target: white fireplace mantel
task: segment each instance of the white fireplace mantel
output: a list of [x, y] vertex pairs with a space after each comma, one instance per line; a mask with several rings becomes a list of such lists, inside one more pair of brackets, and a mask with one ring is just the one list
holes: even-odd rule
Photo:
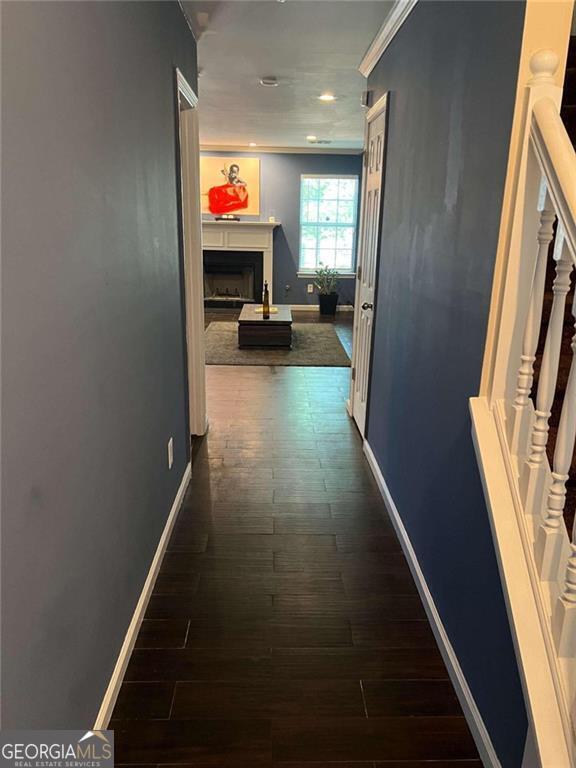
[[273, 270], [273, 231], [281, 222], [202, 220], [202, 246], [204, 250], [239, 251], [255, 251], [263, 253], [263, 279], [268, 283], [270, 294], [270, 302], [272, 302]]

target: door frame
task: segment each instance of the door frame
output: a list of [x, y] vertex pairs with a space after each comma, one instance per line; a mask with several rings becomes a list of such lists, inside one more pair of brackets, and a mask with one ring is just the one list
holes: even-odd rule
[[175, 67], [177, 128], [176, 135], [178, 166], [178, 211], [181, 255], [186, 344], [185, 349], [186, 365], [188, 425], [190, 437], [204, 435], [207, 429], [205, 367], [203, 264], [199, 159], [200, 153], [198, 115], [197, 107], [198, 97], [180, 70]]
[[[363, 169], [361, 199], [359, 217], [360, 225], [358, 241], [356, 268], [356, 276], [362, 267], [364, 228], [366, 198], [368, 146], [369, 127], [372, 122], [388, 109], [389, 92], [385, 92], [367, 111], [365, 115], [364, 136]], [[355, 288], [353, 336], [352, 347], [351, 374], [349, 396], [346, 402], [346, 408], [350, 417], [354, 420], [354, 387], [356, 364], [357, 339], [359, 316], [357, 309], [359, 305], [360, 282], [357, 278]], [[385, 129], [382, 167], [382, 178], [377, 239], [379, 243], [381, 239], [382, 217], [384, 194], [384, 177], [387, 145], [388, 125]], [[367, 400], [369, 405], [370, 385], [373, 355], [373, 344], [377, 306], [375, 302], [370, 348], [369, 367], [369, 379]], [[376, 270], [374, 291], [376, 296], [378, 285], [378, 277], [380, 257], [380, 249], [378, 249], [375, 266]], [[368, 406], [367, 404], [366, 420], [362, 436], [364, 439], [368, 420]]]

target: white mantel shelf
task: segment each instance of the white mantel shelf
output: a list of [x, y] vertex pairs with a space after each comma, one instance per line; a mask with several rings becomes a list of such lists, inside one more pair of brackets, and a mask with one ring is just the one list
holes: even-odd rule
[[281, 222], [251, 221], [218, 220], [208, 219], [202, 221], [202, 225], [206, 225], [231, 227], [236, 227], [240, 226], [245, 227], [260, 227], [273, 229], [276, 227], [281, 225]]
[[273, 230], [280, 225], [280, 222], [253, 221], [213, 220], [202, 220], [202, 246], [204, 250], [231, 251], [239, 252], [246, 251], [261, 252], [263, 256], [263, 279], [268, 283], [270, 294], [270, 302], [272, 302], [273, 270]]

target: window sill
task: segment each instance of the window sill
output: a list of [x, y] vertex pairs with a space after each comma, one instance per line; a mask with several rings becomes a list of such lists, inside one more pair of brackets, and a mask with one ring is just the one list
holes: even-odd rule
[[[356, 272], [341, 272], [337, 274], [337, 279], [352, 279], [356, 278]], [[316, 276], [315, 271], [301, 271], [301, 270], [296, 273], [299, 278], [315, 278]]]

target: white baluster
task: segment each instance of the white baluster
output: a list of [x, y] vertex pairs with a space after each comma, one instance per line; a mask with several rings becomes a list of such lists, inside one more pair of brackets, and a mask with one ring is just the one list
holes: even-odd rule
[[521, 363], [518, 372], [516, 393], [513, 405], [513, 415], [511, 419], [511, 431], [509, 437], [510, 448], [513, 455], [524, 457], [528, 452], [530, 445], [530, 433], [532, 409], [529, 405], [533, 382], [533, 368], [541, 325], [546, 272], [549, 246], [553, 236], [553, 226], [556, 216], [547, 195], [546, 186], [544, 182], [541, 186], [538, 210], [540, 211], [540, 224], [537, 237], [538, 249], [530, 300], [522, 346]]
[[[566, 491], [565, 487], [574, 447], [574, 437], [572, 433], [576, 431], [576, 414], [574, 410], [576, 387], [575, 373], [571, 364], [569, 380], [571, 396], [567, 388], [564, 400], [554, 455], [552, 481], [548, 493], [543, 523], [538, 530], [535, 546], [535, 554], [542, 580], [556, 579], [563, 538], [561, 527]], [[564, 319], [565, 298], [570, 286], [570, 273], [572, 269], [572, 260], [564, 243], [562, 233], [558, 233], [562, 240], [560, 247], [561, 255], [556, 267], [556, 278], [554, 282], [554, 298], [542, 363], [541, 381], [538, 394], [540, 398], [540, 387], [544, 386], [544, 396], [537, 404], [536, 419], [534, 430], [538, 444], [540, 463], [544, 463], [545, 452], [548, 436], [548, 422], [556, 388]], [[572, 349], [576, 348], [576, 339], [574, 339]]]
[[[562, 552], [563, 542], [565, 538], [563, 517], [566, 498], [566, 483], [568, 479], [576, 442], [576, 331], [571, 344], [572, 358], [567, 385], [562, 406], [553, 460], [552, 482], [549, 490], [544, 521], [538, 531], [536, 546], [542, 561], [549, 569], [547, 579], [554, 576], [553, 570], [557, 564]], [[567, 586], [571, 577], [570, 565], [567, 577]], [[576, 317], [576, 308], [573, 301], [572, 314]]]
[[563, 593], [557, 602], [552, 622], [552, 628], [558, 654], [563, 657], [571, 657], [576, 655], [576, 553], [575, 532], [573, 531], [572, 542], [570, 546], [570, 555], [567, 563]]
[[548, 423], [556, 388], [566, 296], [570, 286], [570, 273], [572, 269], [572, 262], [564, 247], [564, 237], [560, 224], [557, 228], [554, 256], [556, 260], [556, 273], [553, 286], [553, 301], [541, 364], [536, 403], [535, 419], [532, 427], [529, 457], [522, 469], [520, 480], [520, 488], [526, 514], [541, 515], [548, 467], [545, 460], [548, 437]]

